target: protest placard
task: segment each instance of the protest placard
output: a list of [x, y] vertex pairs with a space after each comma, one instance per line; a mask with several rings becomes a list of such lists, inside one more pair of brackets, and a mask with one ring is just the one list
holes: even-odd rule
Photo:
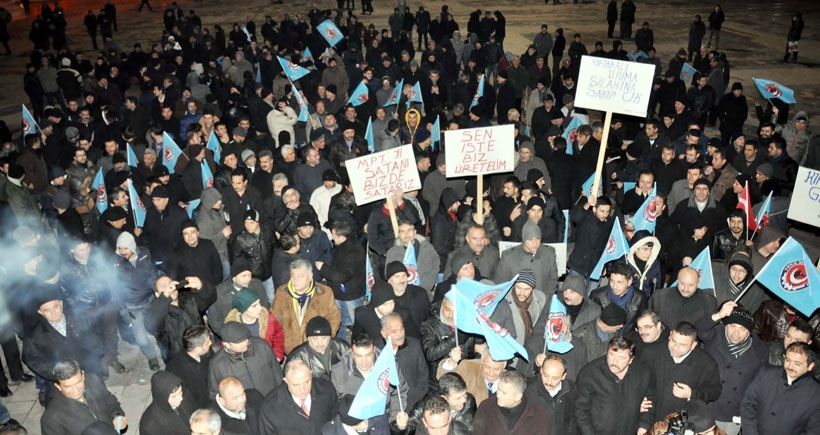
[[[567, 257], [567, 243], [545, 243], [542, 245], [551, 247], [555, 250], [557, 271], [559, 276], [563, 275], [566, 271]], [[499, 253], [500, 257], [503, 256], [503, 252], [521, 244], [520, 242], [499, 241]]]
[[800, 166], [791, 199], [790, 205], [787, 218], [815, 226], [820, 226], [820, 171]]
[[655, 65], [586, 56], [582, 56], [575, 98], [575, 106], [585, 108], [642, 117], [646, 116], [647, 109], [654, 77]]
[[446, 177], [451, 178], [495, 173], [510, 172], [514, 170], [514, 128], [512, 124], [496, 126], [453, 130], [445, 132], [446, 150]]
[[422, 189], [412, 147], [410, 144], [352, 159], [346, 161], [346, 165], [357, 204], [361, 205], [386, 198], [398, 187], [404, 192]]

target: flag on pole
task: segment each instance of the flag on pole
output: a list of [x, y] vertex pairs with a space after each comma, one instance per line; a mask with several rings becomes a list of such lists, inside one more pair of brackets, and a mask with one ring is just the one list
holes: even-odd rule
[[129, 143], [126, 144], [127, 152], [127, 165], [131, 167], [137, 167], [138, 165], [138, 161], [135, 153], [132, 147]]
[[698, 72], [693, 66], [688, 63], [684, 63], [680, 72], [679, 79], [684, 82], [688, 82]]
[[90, 187], [96, 192], [96, 198], [95, 200], [96, 206], [99, 212], [102, 213], [106, 211], [108, 207], [107, 192], [104, 180], [103, 170], [99, 169]]
[[517, 279], [517, 275], [510, 281], [494, 285], [485, 285], [473, 280], [465, 278], [458, 281], [445, 296], [454, 306], [456, 327], [465, 332], [484, 336], [492, 358], [497, 361], [512, 359], [516, 353], [527, 359], [528, 355], [524, 347], [513, 338], [506, 329], [494, 322], [491, 317], [498, 304], [510, 290]]
[[440, 117], [436, 115], [435, 121], [433, 124], [431, 134], [431, 146], [430, 144], [431, 151], [435, 151], [436, 147], [436, 144], [440, 144], [441, 138]]
[[193, 214], [196, 209], [200, 204], [201, 203], [201, 199], [195, 199], [186, 203], [184, 207], [187, 213], [189, 218], [193, 219]]
[[784, 301], [809, 318], [820, 305], [820, 273], [801, 244], [793, 238], [789, 237], [758, 273], [755, 279]]
[[412, 103], [423, 103], [422, 94], [420, 87], [420, 82], [416, 82], [412, 87], [409, 92], [407, 103], [407, 109], [409, 109]]
[[207, 162], [207, 160], [203, 160], [201, 164], [202, 166], [201, 173], [203, 188], [204, 189], [214, 186], [214, 177], [212, 172]]
[[281, 57], [277, 56], [280, 65], [288, 78], [291, 82], [296, 81], [309, 74], [310, 70]]
[[145, 221], [146, 215], [146, 210], [137, 191], [132, 182], [130, 178], [127, 180], [128, 185], [131, 209], [133, 210], [135, 226], [138, 227], [143, 227]]
[[300, 108], [298, 119], [299, 122], [308, 122], [309, 116], [308, 107], [301, 94], [295, 86], [291, 80], [291, 87], [292, 85], [294, 95]]
[[306, 62], [309, 61], [313, 62], [315, 65], [315, 61], [313, 56], [309, 48], [305, 47], [304, 51], [303, 51], [300, 59], [300, 63]]
[[252, 38], [249, 32], [245, 26], [242, 26], [241, 29], [242, 31], [246, 36], [248, 42], [251, 42]]
[[634, 214], [630, 220], [634, 227], [635, 231], [645, 230], [654, 233], [656, 225], [657, 212], [656, 205], [656, 183], [652, 191]]
[[563, 237], [563, 243], [568, 243], [568, 236], [570, 224], [569, 215], [569, 211], [568, 209], [566, 210], [562, 210], [563, 215], [565, 220], [565, 229]]
[[209, 137], [206, 147], [207, 149], [212, 151], [214, 155], [214, 160], [217, 164], [221, 164], [221, 145], [214, 132], [212, 131]]
[[262, 83], [261, 69], [259, 63], [257, 63], [256, 72], [256, 83]]
[[352, 417], [363, 420], [385, 414], [387, 410], [387, 402], [390, 392], [391, 385], [398, 387], [400, 382], [391, 338], [389, 338], [378, 356], [369, 373], [360, 386], [351, 404], [348, 414]]
[[371, 154], [375, 152], [375, 142], [373, 129], [372, 122], [372, 117], [368, 117], [368, 122], [365, 134], [365, 139], [368, 145], [368, 150]]
[[162, 163], [168, 170], [170, 174], [175, 174], [175, 166], [180, 155], [182, 155], [182, 151], [167, 132], [163, 132], [162, 155]]
[[[374, 272], [369, 254], [366, 255], [366, 293], [365, 297], [368, 302], [371, 296], [372, 289], [375, 283], [375, 279]], [[366, 254], [369, 252], [369, 248], [366, 250]]]
[[736, 207], [738, 209], [743, 210], [748, 229], [753, 231], [757, 229], [754, 218], [752, 208], [750, 197], [749, 183], [747, 181], [742, 192], [738, 196], [738, 203]]
[[567, 141], [567, 147], [566, 154], [572, 155], [574, 153], [573, 148], [573, 143], [576, 139], [577, 135], [577, 130], [580, 126], [585, 125], [579, 116], [574, 116], [569, 123], [561, 136]]
[[[592, 196], [592, 188], [594, 183], [594, 179], [595, 173], [594, 173], [582, 184], [582, 188], [586, 195], [588, 197]], [[595, 196], [598, 197], [603, 195], [603, 177], [601, 177], [598, 192]]]
[[382, 107], [387, 107], [393, 105], [397, 105], [401, 97], [401, 92], [403, 88], [404, 80], [402, 79], [398, 85], [394, 88], [387, 102]]
[[343, 40], [343, 36], [341, 30], [329, 19], [327, 19], [318, 25], [317, 24], [317, 29], [330, 46], [333, 47]]
[[797, 104], [793, 90], [776, 82], [766, 79], [752, 78], [762, 96], [766, 99], [774, 99], [776, 98], [787, 104]]
[[[699, 289], [715, 289], [715, 286], [711, 261], [711, 254], [709, 246], [702, 250], [689, 266], [692, 269], [698, 272], [699, 278]], [[679, 282], [676, 280], [671, 286], [676, 286]]]
[[25, 105], [22, 105], [22, 125], [23, 135], [35, 134], [37, 130], [41, 130], [39, 126]]
[[755, 219], [755, 225], [758, 230], [764, 226], [768, 226], [769, 222], [769, 218], [771, 211], [771, 207], [772, 193], [771, 191], [759, 209], [758, 213]]
[[482, 75], [479, 81], [476, 91], [470, 104], [469, 110], [477, 105], [479, 101], [484, 95], [484, 91], [485, 75]]
[[590, 279], [598, 280], [602, 274], [604, 266], [609, 262], [621, 259], [629, 253], [629, 245], [621, 227], [620, 220], [616, 217], [612, 229], [600, 258], [590, 275]]
[[408, 244], [403, 262], [407, 270], [408, 277], [406, 282], [411, 285], [420, 285], [420, 277], [419, 277], [417, 261], [414, 245], [413, 243]]
[[354, 106], [359, 106], [365, 103], [369, 100], [369, 90], [364, 80], [362, 80], [350, 96], [348, 103]]
[[565, 305], [558, 299], [557, 295], [552, 295], [545, 332], [545, 340], [549, 351], [561, 354], [564, 354], [573, 349], [574, 346], [566, 339], [566, 328], [569, 326], [564, 324], [564, 321], [567, 316], [567, 310]]
[[627, 55], [630, 61], [636, 62], [643, 58], [649, 58], [649, 57], [645, 52], [641, 51], [629, 51]]

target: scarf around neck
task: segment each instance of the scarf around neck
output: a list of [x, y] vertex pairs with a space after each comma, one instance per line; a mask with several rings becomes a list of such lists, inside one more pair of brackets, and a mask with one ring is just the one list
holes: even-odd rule
[[726, 332], [724, 330], [724, 336], [728, 345], [728, 349], [731, 355], [734, 359], [738, 359], [751, 347], [752, 343], [752, 338], [751, 334], [743, 341], [737, 344], [732, 343], [729, 338]]
[[525, 338], [530, 338], [533, 334], [533, 324], [531, 316], [528, 310], [533, 300], [532, 293], [526, 300], [522, 302], [513, 294], [513, 300], [518, 309], [524, 324]]

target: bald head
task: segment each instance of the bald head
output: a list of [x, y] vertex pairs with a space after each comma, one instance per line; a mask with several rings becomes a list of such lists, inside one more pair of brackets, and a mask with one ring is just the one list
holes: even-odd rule
[[246, 398], [245, 389], [240, 380], [235, 377], [226, 377], [219, 383], [217, 401], [223, 407], [233, 412], [241, 412], [245, 410], [246, 402]]

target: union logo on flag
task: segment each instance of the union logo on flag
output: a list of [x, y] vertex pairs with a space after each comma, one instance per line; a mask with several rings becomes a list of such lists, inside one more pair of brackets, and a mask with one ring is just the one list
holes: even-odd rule
[[362, 103], [369, 101], [367, 100], [369, 99], [367, 94], [366, 93], [362, 93], [357, 96], [357, 100]]
[[606, 254], [611, 254], [615, 252], [616, 248], [615, 238], [611, 235], [608, 240], [607, 245], [605, 251]]
[[769, 83], [764, 86], [765, 90], [770, 93], [777, 98], [781, 97], [782, 95], [782, 91], [777, 85], [773, 83]]
[[163, 152], [163, 155], [164, 161], [169, 162], [173, 160], [174, 154], [170, 147], [166, 147]]
[[378, 380], [376, 384], [381, 394], [386, 394], [389, 390], [391, 385], [389, 379], [390, 372], [389, 368], [381, 372], [378, 377]]
[[97, 189], [96, 192], [96, 198], [97, 202], [101, 202], [106, 201], [107, 194], [106, 189], [104, 184], [100, 184]]
[[408, 276], [407, 281], [409, 283], [414, 283], [418, 281], [418, 271], [416, 266], [414, 265], [406, 265], [407, 272]]
[[548, 328], [549, 340], [554, 343], [556, 343], [561, 340], [563, 334], [564, 324], [564, 313], [558, 312], [549, 313], [548, 324]]
[[782, 269], [780, 279], [780, 283], [783, 290], [790, 292], [796, 292], [804, 289], [809, 286], [809, 277], [807, 272], [805, 263], [801, 260], [798, 260], [787, 263]]
[[328, 27], [325, 31], [325, 35], [330, 39], [334, 39], [338, 36], [334, 28]]
[[572, 143], [576, 140], [577, 136], [577, 128], [574, 128], [570, 130], [569, 135], [569, 142]]
[[657, 215], [657, 206], [656, 202], [653, 197], [653, 200], [649, 201], [649, 202], [645, 208], [644, 213], [644, 217], [649, 223], [655, 222]]
[[144, 205], [138, 195], [136, 198], [137, 205], [141, 211], [145, 211], [146, 210]]

